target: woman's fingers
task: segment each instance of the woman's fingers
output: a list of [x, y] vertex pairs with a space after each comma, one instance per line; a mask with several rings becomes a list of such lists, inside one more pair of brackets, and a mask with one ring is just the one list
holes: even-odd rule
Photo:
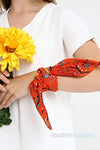
[[6, 70], [5, 70], [1, 73], [4, 75], [8, 77], [10, 76], [10, 73]]
[[5, 103], [4, 107], [9, 107], [12, 103], [13, 102], [17, 99], [16, 98], [13, 94], [8, 100], [6, 104]]
[[[5, 87], [4, 86], [0, 84], [0, 92], [2, 92], [6, 92], [7, 91]], [[1, 97], [1, 93], [0, 94]]]
[[6, 78], [2, 73], [1, 71], [0, 73], [0, 80], [2, 80], [5, 84], [9, 84], [10, 83], [9, 79]]
[[4, 86], [5, 88], [5, 84], [2, 86], [0, 83], [0, 89], [2, 89], [2, 91], [0, 91], [0, 104], [1, 102], [7, 91], [8, 90], [5, 90]]
[[7, 92], [0, 92], [0, 104], [2, 100], [6, 93]]
[[0, 66], [0, 72], [4, 75], [8, 77], [10, 76], [10, 74], [6, 69], [3, 71], [1, 71], [1, 64]]
[[8, 99], [7, 97], [6, 101], [4, 96], [3, 99], [1, 103], [0, 104], [0, 108], [1, 110], [4, 106], [5, 108], [10, 106], [12, 103], [12, 102], [16, 100], [16, 97], [14, 95], [10, 95]]
[[6, 93], [7, 92], [0, 92], [0, 109], [2, 109], [1, 104], [2, 101]]
[[[4, 84], [9, 84], [10, 83], [10, 80], [6, 78], [4, 74], [6, 74], [7, 75], [6, 69], [4, 72], [0, 72], [0, 80], [3, 81]], [[6, 88], [2, 84], [0, 84], [0, 91], [5, 92], [6, 91]], [[4, 74], [3, 73], [4, 73]]]
[[8, 99], [12, 96], [10, 92], [8, 90], [5, 95], [3, 97], [0, 103], [0, 107], [2, 107], [7, 103]]

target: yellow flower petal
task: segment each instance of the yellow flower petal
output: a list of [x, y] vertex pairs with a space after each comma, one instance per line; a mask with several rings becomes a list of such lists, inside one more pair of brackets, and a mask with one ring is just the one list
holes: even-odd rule
[[0, 56], [4, 59], [0, 62], [1, 66], [2, 71], [3, 70], [7, 67], [7, 62], [9, 65], [9, 71], [12, 71], [14, 67], [15, 68], [18, 70], [20, 70], [19, 67], [19, 58], [24, 59], [28, 60], [27, 61], [32, 63], [33, 61], [33, 55], [36, 54], [35, 48], [36, 50], [36, 48], [34, 44], [34, 39], [33, 41], [31, 36], [29, 36], [29, 33], [27, 33], [21, 29], [20, 28], [16, 29], [14, 27], [8, 28], [4, 28], [0, 27]]
[[4, 71], [5, 70], [7, 66], [7, 61], [9, 60], [5, 59], [4, 59], [0, 62], [1, 66], [1, 71]]

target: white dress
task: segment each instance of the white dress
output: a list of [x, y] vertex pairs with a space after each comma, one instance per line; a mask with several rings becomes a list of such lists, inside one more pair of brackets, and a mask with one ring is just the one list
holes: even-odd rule
[[[33, 101], [30, 94], [21, 98], [13, 103], [10, 107], [11, 117], [13, 121], [10, 126], [3, 126], [0, 130], [0, 149], [3, 150], [52, 150], [56, 150], [54, 149], [61, 150], [75, 150], [75, 139], [67, 135], [74, 133], [72, 115], [70, 107], [70, 92], [56, 91], [58, 92], [47, 92], [43, 93], [43, 97], [45, 105], [47, 109], [49, 117], [53, 130], [49, 130], [45, 125], [42, 119], [36, 109]], [[33, 58], [34, 62], [30, 64], [23, 60], [20, 60], [20, 71], [15, 71], [15, 76], [21, 75], [38, 69], [40, 67], [45, 67], [52, 66], [56, 64], [60, 61], [66, 58], [73, 57], [73, 53], [81, 46], [87, 41], [95, 37], [89, 32], [87, 27], [84, 21], [79, 17], [75, 15], [72, 11], [65, 7], [56, 5], [52, 3], [48, 3], [41, 9], [28, 25], [27, 25], [22, 29], [30, 34], [33, 38], [35, 42], [37, 53]], [[9, 23], [7, 17], [8, 11], [4, 11], [0, 16], [0, 27], [9, 27]]]

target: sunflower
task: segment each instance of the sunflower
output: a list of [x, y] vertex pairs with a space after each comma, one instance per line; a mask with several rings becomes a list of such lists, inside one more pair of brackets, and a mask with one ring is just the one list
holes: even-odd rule
[[18, 70], [20, 70], [19, 65], [19, 58], [24, 59], [28, 60], [27, 61], [32, 63], [33, 61], [33, 55], [36, 54], [35, 48], [36, 48], [34, 44], [34, 40], [32, 40], [32, 37], [27, 33], [21, 29], [20, 28], [16, 29], [15, 28], [15, 27], [8, 28], [4, 28], [0, 27], [0, 55], [2, 58], [1, 63], [0, 61], [1, 67], [1, 71], [4, 71], [6, 68], [8, 64], [8, 69], [10, 73], [15, 67]]

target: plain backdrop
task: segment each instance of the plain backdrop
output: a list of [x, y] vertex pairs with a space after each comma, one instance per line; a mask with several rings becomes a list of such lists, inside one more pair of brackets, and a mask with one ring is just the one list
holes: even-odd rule
[[[100, 150], [100, 92], [92, 92], [90, 93], [71, 93], [70, 105], [72, 110], [73, 119], [74, 125], [74, 132], [76, 136], [75, 138], [76, 146], [76, 150]], [[95, 36], [98, 45], [100, 48], [100, 4], [99, 0], [57, 0], [58, 4], [69, 8], [77, 15], [83, 18], [85, 22], [86, 22], [90, 32]]]
[[[74, 124], [75, 137], [76, 145], [76, 150], [100, 150], [100, 92], [91, 92], [89, 93], [71, 93], [71, 101], [70, 101], [72, 112]], [[85, 22], [86, 22], [90, 32], [94, 35], [97, 41], [98, 46], [100, 47], [100, 4], [99, 0], [83, 0], [85, 1], [79, 0], [57, 0], [58, 4], [69, 8], [77, 15], [83, 18]]]

